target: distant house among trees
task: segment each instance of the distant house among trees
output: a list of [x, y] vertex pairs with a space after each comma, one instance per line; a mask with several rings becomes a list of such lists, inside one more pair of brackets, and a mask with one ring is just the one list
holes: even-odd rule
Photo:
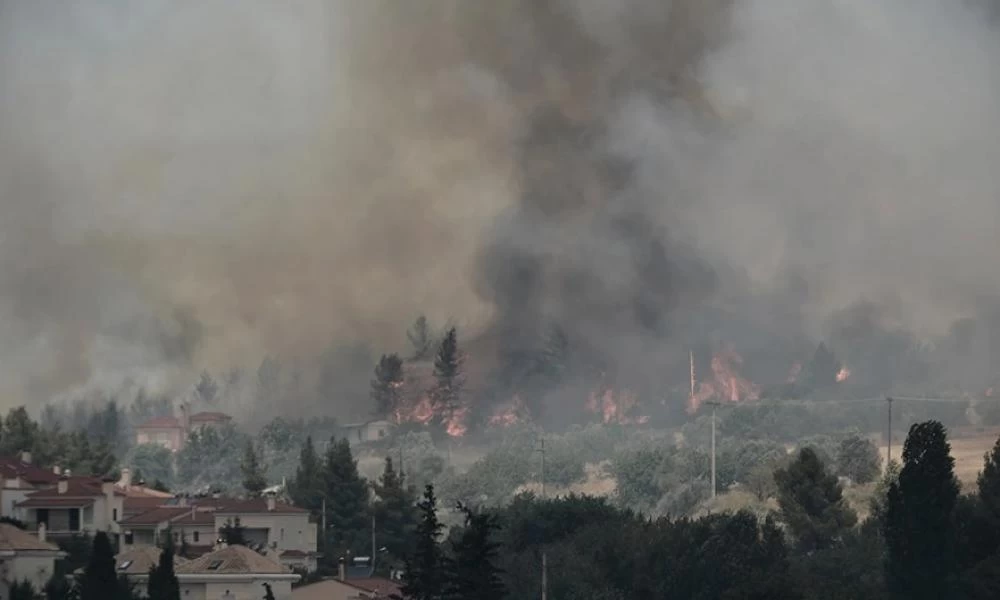
[[174, 452], [180, 451], [184, 446], [187, 439], [191, 432], [203, 427], [220, 427], [231, 422], [232, 417], [224, 413], [218, 412], [206, 412], [190, 413], [190, 405], [187, 401], [180, 405], [178, 417], [170, 416], [156, 417], [136, 426], [136, 445], [155, 444], [163, 446]]
[[379, 419], [358, 423], [343, 425], [344, 435], [352, 445], [353, 444], [378, 441], [389, 436], [394, 425], [388, 420]]

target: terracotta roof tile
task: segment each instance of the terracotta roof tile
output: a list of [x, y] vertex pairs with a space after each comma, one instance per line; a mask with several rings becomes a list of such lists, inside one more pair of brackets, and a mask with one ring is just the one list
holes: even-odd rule
[[[244, 546], [232, 545], [204, 555], [183, 565], [178, 566], [175, 570], [177, 574], [236, 574], [243, 573], [266, 574], [284, 574], [291, 573], [291, 570], [268, 558]], [[209, 568], [218, 561], [218, 566], [214, 569]]]
[[224, 504], [217, 512], [221, 514], [251, 513], [256, 514], [305, 514], [310, 512], [306, 509], [276, 501], [274, 511], [268, 510], [267, 499], [259, 498], [239, 501], [239, 500]]
[[[153, 546], [133, 546], [132, 548], [115, 556], [116, 569], [119, 574], [138, 575], [147, 575], [151, 569], [159, 563], [161, 553], [161, 549]], [[174, 560], [175, 567], [189, 562], [185, 558], [175, 555]], [[124, 569], [121, 567], [127, 563]]]
[[29, 498], [21, 502], [17, 503], [17, 506], [23, 508], [80, 508], [93, 505], [96, 499], [90, 498], [70, 497], [66, 498], [60, 497], [42, 497], [40, 498]]
[[[99, 479], [88, 477], [82, 477], [78, 478], [70, 478], [67, 482], [67, 487], [65, 492], [60, 493], [58, 485], [48, 488], [32, 492], [26, 495], [28, 499], [45, 498], [57, 498], [82, 497], [91, 498], [104, 496]], [[113, 494], [122, 497], [126, 495], [119, 490], [115, 489]]]
[[16, 458], [8, 457], [0, 457], [0, 475], [7, 479], [13, 479], [17, 476], [33, 485], [55, 484], [60, 477], [50, 470], [41, 468]]
[[0, 523], [0, 550], [15, 551], [51, 551], [56, 552], [60, 550], [56, 545], [39, 540], [37, 535], [31, 533], [20, 529], [8, 523]]
[[168, 522], [190, 510], [189, 508], [177, 507], [159, 507], [127, 518], [119, 522], [123, 526], [148, 525], [154, 525], [165, 522]]

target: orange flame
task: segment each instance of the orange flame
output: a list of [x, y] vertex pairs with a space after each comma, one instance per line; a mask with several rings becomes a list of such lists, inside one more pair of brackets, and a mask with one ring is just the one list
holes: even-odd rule
[[643, 424], [649, 422], [649, 417], [644, 415], [634, 416], [639, 405], [637, 396], [629, 391], [623, 391], [616, 396], [614, 390], [606, 388], [601, 392], [591, 392], [586, 403], [587, 412], [600, 415], [604, 424], [618, 424], [622, 425], [637, 424]]
[[701, 403], [714, 398], [723, 402], [737, 403], [742, 401], [759, 399], [760, 390], [757, 385], [739, 375], [738, 369], [743, 363], [742, 357], [731, 348], [714, 355], [711, 362], [712, 380], [699, 382], [696, 393], [690, 397], [688, 411], [692, 413], [696, 411]]
[[497, 427], [509, 427], [527, 421], [529, 417], [529, 412], [525, 404], [520, 395], [515, 394], [510, 401], [498, 407], [494, 414], [489, 420], [489, 425]]
[[836, 382], [841, 383], [847, 380], [851, 375], [851, 371], [846, 366], [842, 366], [838, 372], [836, 376]]

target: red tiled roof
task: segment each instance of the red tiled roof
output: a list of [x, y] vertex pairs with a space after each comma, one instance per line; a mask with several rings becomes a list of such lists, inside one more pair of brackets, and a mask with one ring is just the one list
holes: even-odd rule
[[176, 517], [177, 517], [190, 510], [189, 508], [177, 507], [160, 507], [132, 516], [121, 521], [119, 524], [132, 526], [137, 525], [155, 525], [163, 522], [167, 522]]
[[16, 458], [8, 457], [0, 457], [0, 476], [10, 480], [18, 477], [31, 484], [36, 485], [55, 484], [58, 480], [60, 475], [57, 475], [50, 470], [41, 468]]
[[173, 428], [180, 429], [182, 428], [180, 422], [176, 417], [168, 416], [161, 417], [157, 417], [144, 422], [136, 426], [136, 429], [168, 429]]
[[189, 506], [184, 514], [172, 520], [171, 522], [177, 524], [203, 525], [214, 524], [215, 520], [215, 511], [211, 510], [198, 510], [192, 511]]
[[126, 496], [123, 502], [123, 511], [125, 516], [128, 517], [143, 513], [163, 506], [168, 499], [152, 497], [138, 497]]
[[308, 510], [280, 502], [276, 502], [273, 511], [268, 509], [267, 500], [262, 498], [229, 502], [220, 507], [217, 512], [221, 514], [247, 513], [262, 514], [279, 514], [308, 513]]
[[225, 413], [217, 412], [198, 412], [190, 416], [190, 422], [194, 423], [199, 422], [214, 422], [229, 421], [233, 418]]
[[29, 498], [21, 502], [17, 503], [17, 506], [23, 508], [75, 508], [89, 506], [94, 504], [95, 500], [92, 498], [67, 497], [69, 498], [55, 497], [44, 497], [40, 498]]
[[[27, 499], [50, 498], [91, 498], [104, 496], [99, 480], [89, 477], [82, 477], [78, 478], [70, 478], [67, 482], [67, 490], [60, 494], [58, 485], [53, 487], [40, 490], [27, 494]], [[123, 497], [125, 494], [116, 489], [112, 492], [116, 496]]]

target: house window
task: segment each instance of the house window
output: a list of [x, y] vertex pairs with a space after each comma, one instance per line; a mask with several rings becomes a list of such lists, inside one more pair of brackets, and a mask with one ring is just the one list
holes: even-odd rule
[[194, 531], [193, 534], [193, 540], [195, 543], [199, 542], [199, 533], [198, 531]]
[[114, 508], [113, 511], [113, 521], [117, 521], [118, 519], [118, 512], [117, 508]]
[[284, 529], [282, 528], [281, 527], [280, 532], [279, 539], [283, 541], [284, 539]]
[[36, 519], [37, 523], [43, 523], [48, 527], [49, 521], [49, 509], [38, 509], [36, 512]]
[[80, 512], [81, 512], [79, 508], [69, 509], [69, 531], [80, 531]]

